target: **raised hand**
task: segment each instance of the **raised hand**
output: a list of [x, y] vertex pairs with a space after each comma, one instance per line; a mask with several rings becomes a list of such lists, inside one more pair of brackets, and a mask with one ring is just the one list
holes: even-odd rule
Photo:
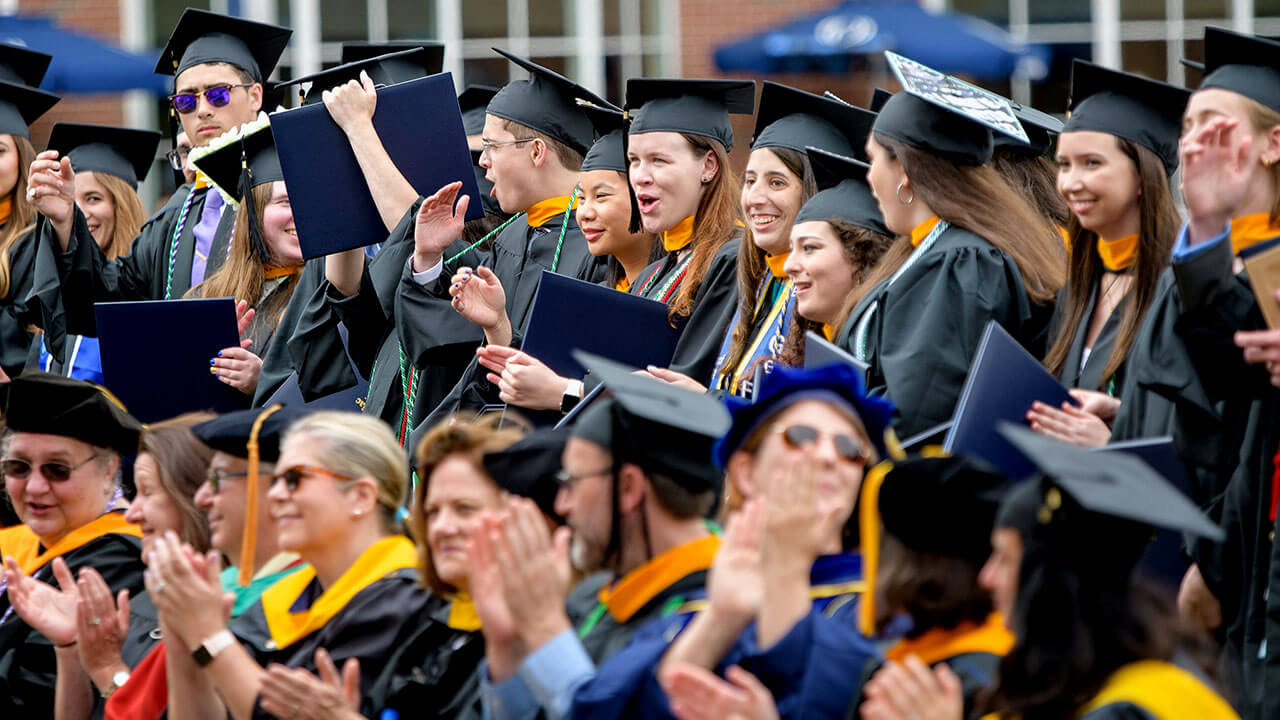
[[1252, 152], [1253, 138], [1237, 119], [1221, 116], [1183, 137], [1179, 144], [1181, 171], [1181, 191], [1188, 210], [1188, 222], [1189, 240], [1193, 246], [1221, 233], [1247, 193], [1255, 159]]
[[500, 683], [515, 673], [524, 651], [520, 643], [519, 631], [507, 602], [502, 571], [499, 567], [495, 546], [501, 542], [501, 520], [496, 514], [486, 513], [476, 520], [467, 548], [469, 562], [468, 581], [475, 608], [481, 620], [487, 659], [491, 676], [495, 683]]
[[218, 380], [250, 396], [255, 393], [262, 366], [262, 358], [243, 347], [231, 347], [222, 349], [211, 361], [210, 370]]
[[330, 115], [343, 131], [348, 134], [370, 126], [376, 109], [377, 99], [375, 84], [363, 69], [360, 74], [359, 82], [353, 79], [338, 87], [323, 91], [322, 100]]
[[25, 574], [13, 558], [5, 559], [7, 594], [12, 607], [25, 622], [55, 645], [65, 646], [77, 642], [77, 605], [79, 595], [76, 584], [64, 560], [60, 557], [53, 560], [53, 571], [58, 588]]
[[263, 709], [277, 717], [311, 720], [363, 720], [358, 711], [360, 700], [360, 666], [356, 657], [348, 658], [340, 675], [328, 652], [321, 648], [316, 650], [314, 657], [320, 676], [316, 676], [304, 669], [287, 667], [274, 663], [268, 666], [262, 678], [261, 697]]
[[709, 572], [707, 583], [707, 594], [710, 607], [723, 617], [731, 618], [743, 627], [758, 615], [762, 599], [763, 583], [760, 559], [763, 516], [765, 511], [763, 501], [757, 498], [747, 501], [736, 515], [729, 519], [720, 545]]
[[931, 669], [913, 655], [903, 663], [889, 662], [875, 674], [865, 687], [865, 700], [858, 710], [863, 720], [961, 720], [964, 716], [964, 700], [960, 681], [944, 663]]
[[421, 272], [429, 269], [442, 259], [443, 254], [453, 241], [461, 235], [469, 202], [469, 196], [457, 197], [463, 184], [459, 181], [447, 185], [423, 201], [416, 216], [415, 233], [415, 250], [411, 265], [414, 271]]
[[226, 626], [225, 601], [220, 582], [221, 558], [217, 550], [204, 555], [195, 552], [181, 541], [171, 530], [154, 542], [145, 576], [147, 589], [162, 619], [182, 640], [187, 647], [195, 648], [210, 636]]
[[59, 158], [57, 151], [47, 150], [38, 154], [31, 165], [27, 192], [28, 198], [40, 213], [49, 219], [56, 226], [64, 226], [69, 229], [75, 206], [75, 179], [69, 158], [65, 157]]
[[505, 403], [533, 410], [558, 410], [561, 406], [561, 401], [570, 381], [558, 375], [539, 360], [519, 350], [503, 345], [487, 345], [477, 348], [478, 362], [492, 371], [485, 376], [488, 381], [498, 386], [500, 400]]
[[452, 277], [449, 291], [453, 308], [469, 321], [485, 330], [487, 338], [490, 333], [505, 330], [506, 342], [510, 342], [510, 322], [505, 307], [506, 296], [501, 281], [488, 267], [479, 266], [474, 269], [467, 267], [462, 268]]
[[735, 665], [727, 669], [727, 681], [704, 669], [693, 665], [679, 665], [664, 675], [661, 681], [669, 700], [672, 712], [680, 720], [777, 720], [779, 716], [772, 694], [754, 675]]
[[[256, 310], [250, 307], [249, 303], [245, 300], [241, 300], [236, 303], [237, 331], [239, 336], [243, 337], [247, 333], [256, 314]], [[252, 340], [246, 339], [241, 341], [240, 346], [246, 349], [251, 346]]]
[[568, 527], [559, 527], [553, 536], [542, 513], [533, 501], [522, 497], [508, 498], [508, 511], [502, 518], [500, 535], [496, 539], [491, 532], [490, 540], [494, 542], [495, 554], [503, 576], [503, 588], [507, 603], [525, 649], [532, 652], [572, 626], [564, 608], [569, 591], [571, 572], [569, 557], [570, 531]]
[[1111, 428], [1099, 417], [1068, 402], [1064, 402], [1060, 409], [1036, 401], [1026, 415], [1032, 429], [1040, 434], [1082, 447], [1101, 447], [1109, 442], [1111, 435]]
[[766, 564], [783, 565], [797, 569], [803, 568], [805, 576], [836, 527], [841, 509], [840, 503], [824, 503], [820, 495], [817, 478], [819, 471], [814, 460], [805, 457], [798, 466], [777, 469], [765, 476], [762, 556]]
[[83, 568], [77, 584], [80, 598], [77, 608], [78, 622], [78, 648], [81, 664], [87, 673], [99, 687], [107, 687], [114, 672], [127, 668], [120, 654], [130, 623], [130, 610], [129, 593], [127, 589], [121, 590], [117, 599], [113, 600], [110, 589], [99, 573], [92, 568]]

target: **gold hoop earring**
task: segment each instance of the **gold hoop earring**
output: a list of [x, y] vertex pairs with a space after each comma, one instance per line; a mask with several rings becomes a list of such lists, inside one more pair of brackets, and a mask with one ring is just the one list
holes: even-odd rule
[[910, 205], [914, 200], [914, 190], [911, 188], [911, 196], [904, 201], [901, 196], [901, 190], [905, 187], [905, 180], [899, 183], [896, 188], [895, 195], [900, 204], [905, 205]]

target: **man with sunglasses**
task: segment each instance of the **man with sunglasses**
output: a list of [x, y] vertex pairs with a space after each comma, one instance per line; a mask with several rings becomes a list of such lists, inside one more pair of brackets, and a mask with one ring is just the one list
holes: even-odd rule
[[118, 479], [121, 455], [137, 452], [141, 425], [104, 391], [91, 383], [29, 370], [6, 385], [4, 416], [10, 434], [4, 439], [0, 462], [7, 497], [23, 524], [0, 531], [0, 553], [6, 561], [5, 577], [0, 582], [0, 718], [54, 717], [56, 666], [53, 644], [30, 626], [13, 609], [7, 589], [32, 577], [51, 585], [66, 568], [74, 578], [83, 567], [94, 567], [115, 594], [127, 588], [134, 596], [143, 589], [140, 530], [123, 519], [126, 507]]
[[[46, 150], [32, 163], [29, 195], [47, 221], [40, 224], [40, 254], [61, 254], [57, 262], [52, 258], [41, 264], [34, 282], [46, 289], [61, 285], [67, 333], [97, 336], [93, 305], [94, 301], [178, 299], [218, 268], [226, 256], [234, 219], [234, 206], [199, 178], [188, 188], [181, 203], [172, 202], [145, 224], [127, 256], [111, 262], [91, 239], [81, 213], [74, 205], [74, 178], [68, 160]], [[256, 118], [263, 105], [263, 82], [272, 71], [292, 34], [290, 29], [188, 8], [175, 28], [159, 59], [155, 72], [175, 76], [171, 108], [194, 147], [199, 147]]]

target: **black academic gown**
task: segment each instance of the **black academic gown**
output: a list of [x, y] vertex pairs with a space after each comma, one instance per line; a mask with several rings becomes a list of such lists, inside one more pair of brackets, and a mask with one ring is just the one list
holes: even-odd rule
[[[267, 333], [267, 328], [250, 327], [249, 336], [255, 341], [249, 350], [262, 357], [262, 365], [253, 401], [253, 407], [263, 407], [296, 369], [288, 346], [303, 317], [309, 299], [324, 280], [324, 258], [316, 258], [306, 263], [293, 290], [291, 297], [274, 328]], [[340, 354], [324, 359], [336, 364], [344, 358]]]
[[[196, 190], [175, 246], [172, 237], [187, 204], [169, 204], [146, 222], [132, 244], [128, 255], [110, 261], [92, 238], [82, 212], [76, 207], [67, 253], [61, 253], [55, 233], [45, 218], [39, 220], [35, 231], [38, 237], [33, 285], [31, 295], [41, 312], [47, 347], [55, 356], [62, 357], [62, 345], [67, 334], [97, 336], [94, 302], [166, 299], [179, 299], [189, 290], [195, 245], [194, 230], [200, 218], [209, 189]], [[236, 214], [231, 207], [226, 207], [215, 232], [204, 277], [212, 275], [225, 261]]]
[[369, 693], [364, 700], [363, 715], [378, 719], [386, 709], [396, 710], [401, 718], [419, 718], [439, 720], [477, 720], [483, 716], [480, 692], [479, 664], [484, 657], [484, 639], [481, 632], [454, 629], [448, 625], [450, 601], [433, 594], [428, 601], [428, 617], [419, 627], [413, 628], [411, 637], [398, 649], [378, 674]]
[[[1114, 373], [1114, 380], [1102, 377], [1116, 342], [1129, 296], [1122, 298], [1107, 318], [1094, 342], [1088, 360], [1081, 364], [1091, 318], [1095, 311], [1098, 294], [1098, 287], [1096, 283], [1090, 294], [1084, 318], [1074, 335], [1063, 366], [1057, 377], [1066, 387], [1105, 392], [1111, 387], [1117, 396], [1123, 386], [1125, 362]], [[1048, 336], [1056, 339], [1060, 322], [1065, 319], [1061, 316], [1066, 312], [1067, 292], [1065, 287], [1059, 294]]]
[[8, 251], [9, 269], [9, 292], [0, 302], [0, 366], [10, 378], [17, 377], [26, 364], [28, 354], [34, 335], [27, 328], [32, 325], [39, 325], [41, 319], [35, 306], [28, 301], [33, 282], [36, 253], [36, 243], [34, 232], [28, 232], [17, 239]]
[[970, 231], [951, 225], [937, 240], [896, 282], [883, 281], [863, 297], [836, 338], [839, 345], [858, 357], [856, 325], [874, 301], [880, 303], [866, 331], [866, 360], [869, 364], [869, 391], [874, 394], [887, 395], [897, 406], [897, 432], [900, 437], [910, 437], [951, 419], [974, 356], [989, 321], [995, 320], [1036, 357], [1042, 357], [1052, 307], [1031, 301], [1016, 263], [1009, 255]]
[[[682, 373], [707, 386], [712, 383], [721, 344], [731, 325], [738, 304], [737, 277], [737, 255], [741, 237], [736, 235], [717, 250], [696, 293], [689, 317], [684, 320], [679, 339], [668, 367], [674, 371]], [[666, 257], [647, 267], [641, 272], [629, 292], [651, 299], [657, 299], [670, 274], [679, 268], [677, 253], [669, 253]], [[658, 273], [650, 280], [655, 269]], [[674, 299], [674, 292], [668, 300]]]
[[577, 630], [586, 653], [597, 666], [626, 647], [637, 630], [652, 621], [676, 612], [686, 599], [703, 592], [706, 582], [707, 571], [699, 570], [685, 576], [658, 592], [638, 611], [625, 622], [619, 622], [598, 600], [598, 592], [613, 576], [609, 573], [598, 573], [585, 579], [571, 591], [566, 603], [568, 617]]
[[[977, 720], [981, 716], [976, 709], [981, 693], [996, 684], [1001, 656], [994, 653], [982, 651], [976, 651], [958, 654], [936, 662], [933, 666], [944, 665], [953, 672], [960, 682], [964, 706], [967, 710], [965, 717], [971, 720]], [[846, 715], [846, 720], [857, 720], [861, 717], [859, 710], [865, 699], [864, 691], [866, 683], [883, 667], [883, 662], [871, 661], [862, 669], [860, 686], [855, 695], [855, 702], [851, 704]]]
[[[0, 623], [0, 718], [53, 718], [56, 668], [54, 649], [48, 640], [29, 626], [14, 611]], [[92, 567], [100, 573], [114, 596], [122, 589], [129, 589], [131, 597], [143, 592], [143, 570], [140, 538], [112, 532], [102, 536], [62, 556], [73, 576], [77, 576], [81, 568]], [[37, 571], [34, 577], [45, 582], [53, 582], [51, 563]], [[0, 596], [0, 617], [9, 612], [10, 605], [7, 594]]]
[[[384, 667], [392, 657], [428, 619], [427, 594], [419, 585], [415, 569], [405, 569], [391, 573], [360, 590], [321, 628], [284, 648], [275, 648], [261, 602], [257, 602], [230, 624], [230, 629], [261, 666], [276, 663], [317, 673], [313, 655], [318, 648], [325, 648], [339, 668], [352, 656], [358, 660], [362, 669], [360, 687], [361, 698], [368, 696], [376, 676], [376, 669]], [[273, 718], [262, 709], [260, 696], [255, 702], [253, 718]], [[313, 580], [312, 589], [318, 594], [319, 586]]]
[[414, 443], [429, 428], [458, 411], [477, 411], [486, 405], [499, 404], [498, 388], [486, 379], [487, 370], [475, 359], [474, 350], [483, 339], [483, 332], [453, 310], [448, 292], [452, 275], [458, 268], [483, 264], [489, 267], [502, 283], [506, 297], [506, 309], [514, 334], [512, 346], [520, 344], [529, 318], [540, 277], [544, 269], [593, 283], [601, 282], [608, 272], [608, 257], [591, 255], [574, 215], [567, 215], [563, 243], [559, 242], [562, 221], [557, 217], [536, 228], [530, 227], [523, 216], [496, 236], [491, 252], [471, 251], [444, 269], [438, 278], [424, 287], [413, 280], [407, 262], [396, 305], [396, 325], [406, 353], [418, 367], [425, 367], [442, 352], [457, 353], [459, 346], [468, 348], [472, 354], [460, 380], [414, 430]]

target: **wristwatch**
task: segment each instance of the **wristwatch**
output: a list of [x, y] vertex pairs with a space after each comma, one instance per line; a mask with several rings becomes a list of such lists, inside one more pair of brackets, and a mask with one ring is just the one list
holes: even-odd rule
[[582, 380], [569, 380], [562, 396], [560, 410], [562, 414], [570, 412], [581, 400], [583, 396], [584, 386]]
[[116, 671], [112, 676], [110, 685], [102, 693], [102, 697], [105, 701], [116, 691], [123, 687], [130, 677], [130, 673], [126, 670]]
[[211, 663], [216, 656], [236, 642], [234, 637], [229, 630], [223, 629], [206, 638], [199, 646], [192, 651], [192, 657], [197, 666], [204, 667]]

